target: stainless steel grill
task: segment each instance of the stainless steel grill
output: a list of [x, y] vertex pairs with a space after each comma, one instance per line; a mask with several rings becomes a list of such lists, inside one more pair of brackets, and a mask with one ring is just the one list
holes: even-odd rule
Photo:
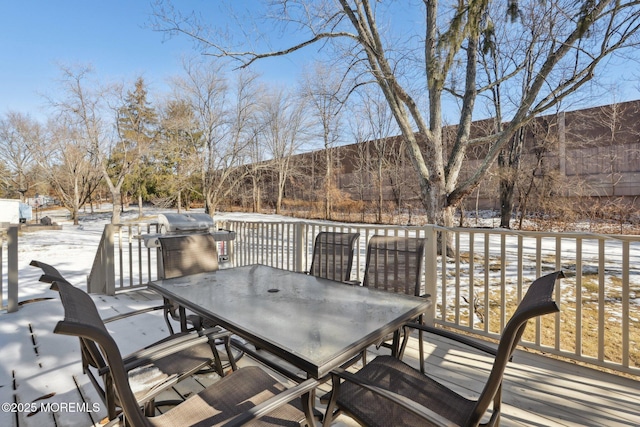
[[212, 235], [218, 244], [218, 254], [220, 263], [224, 263], [229, 261], [228, 242], [234, 240], [237, 234], [233, 231], [218, 229], [214, 229], [215, 225], [212, 217], [205, 213], [167, 213], [158, 215], [158, 230], [160, 234], [151, 234], [143, 236], [145, 246], [151, 248], [161, 248], [160, 241], [163, 237], [168, 237], [187, 236], [193, 234], [202, 234], [207, 233]]

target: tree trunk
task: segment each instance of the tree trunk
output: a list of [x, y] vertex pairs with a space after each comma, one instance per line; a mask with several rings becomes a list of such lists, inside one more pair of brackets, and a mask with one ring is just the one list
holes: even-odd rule
[[501, 219], [500, 226], [502, 228], [510, 229], [510, 222], [512, 215], [514, 204], [514, 182], [502, 181], [501, 179], [500, 188], [500, 199], [501, 203], [500, 210], [500, 215]]
[[332, 172], [331, 155], [329, 147], [327, 149], [327, 144], [325, 144], [325, 154], [326, 168], [325, 179], [324, 216], [326, 220], [331, 220], [331, 194], [332, 188], [331, 184]]
[[378, 163], [377, 174], [378, 186], [377, 221], [378, 223], [382, 223], [383, 219], [382, 217], [383, 203], [384, 199], [383, 198], [383, 180], [382, 159], [379, 159]]
[[78, 183], [78, 179], [77, 176], [74, 180], [74, 191], [72, 205], [73, 213], [72, 211], [73, 220], [73, 224], [75, 225], [79, 225], [79, 208], [80, 192]]
[[512, 139], [507, 149], [502, 151], [498, 158], [498, 163], [502, 173], [500, 177], [500, 195], [501, 217], [500, 227], [510, 229], [510, 222], [512, 215], [514, 204], [515, 183], [520, 171], [520, 164], [522, 148], [524, 144], [525, 135], [524, 128], [521, 128]]
[[261, 192], [260, 185], [256, 183], [254, 193], [254, 212], [258, 214], [261, 210]]
[[111, 224], [119, 224], [121, 221], [120, 211], [122, 206], [122, 200], [121, 195], [119, 189], [111, 189], [112, 207], [112, 217]]

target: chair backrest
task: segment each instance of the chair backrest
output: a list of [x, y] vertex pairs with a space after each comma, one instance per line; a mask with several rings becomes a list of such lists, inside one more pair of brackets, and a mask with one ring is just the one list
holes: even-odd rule
[[[106, 363], [100, 351], [94, 342], [80, 338], [80, 344], [83, 361], [83, 368], [86, 369], [86, 366], [89, 365], [99, 370], [106, 367]], [[56, 268], [46, 263], [35, 260], [31, 260], [30, 265], [43, 269], [43, 274], [38, 281], [55, 284], [50, 288], [57, 291], [60, 283], [72, 284], [66, 280]]]
[[359, 236], [359, 233], [321, 232], [315, 238], [311, 268], [309, 274], [315, 276], [337, 281], [346, 281], [350, 280], [351, 273], [354, 254], [354, 245]]
[[425, 238], [419, 238], [373, 235], [368, 244], [366, 263], [363, 285], [391, 292], [421, 296], [421, 277], [424, 254]]
[[503, 377], [506, 366], [517, 346], [527, 326], [527, 321], [538, 316], [558, 312], [559, 308], [553, 298], [554, 289], [557, 279], [564, 276], [561, 270], [536, 279], [531, 285], [504, 329], [498, 346], [497, 353], [491, 372], [483, 390], [479, 397], [473, 412], [471, 413], [468, 425], [476, 425], [480, 420], [496, 397], [499, 402]]
[[36, 260], [32, 260], [30, 263], [31, 266], [34, 266], [43, 270], [43, 275], [38, 280], [45, 283], [52, 283], [55, 281], [59, 282], [63, 281], [69, 283], [56, 268], [46, 263]]
[[120, 403], [129, 425], [138, 426], [146, 426], [150, 425], [140, 409], [128, 382], [128, 377], [121, 354], [116, 343], [107, 330], [92, 299], [83, 291], [66, 282], [54, 282], [52, 288], [58, 289], [65, 313], [64, 320], [58, 322], [53, 333], [75, 336], [86, 342], [90, 342], [100, 349], [105, 356], [118, 394]]
[[162, 256], [162, 269], [161, 273], [163, 278], [173, 278], [193, 274], [218, 270], [218, 259], [217, 244], [213, 236], [208, 234], [196, 234], [177, 236], [159, 238]]

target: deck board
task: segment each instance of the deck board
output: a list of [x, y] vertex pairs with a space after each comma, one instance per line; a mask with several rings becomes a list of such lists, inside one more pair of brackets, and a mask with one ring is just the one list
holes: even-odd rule
[[[39, 412], [33, 415], [0, 412], [0, 426], [39, 426], [43, 425], [80, 426], [97, 425], [106, 415], [106, 410], [93, 386], [81, 371], [79, 346], [76, 338], [52, 334], [55, 323], [62, 318], [62, 309], [58, 300], [28, 303], [15, 314], [0, 314], [0, 329], [4, 342], [0, 350], [0, 401], [10, 403], [15, 399], [19, 402], [98, 403], [99, 411], [94, 413], [63, 411], [56, 413]], [[508, 367], [504, 381], [502, 426], [640, 426], [640, 382], [519, 349]], [[443, 338], [428, 336], [426, 341], [427, 373], [469, 398], [480, 392], [491, 366], [492, 359], [475, 351], [470, 351]], [[166, 336], [168, 331], [161, 312], [154, 312], [108, 324], [109, 328], [124, 354]], [[162, 300], [154, 293], [148, 290], [120, 293], [117, 297], [93, 296], [103, 318], [157, 304]], [[217, 374], [200, 374], [177, 385], [159, 398], [184, 398], [216, 382]], [[406, 362], [417, 367], [417, 340], [412, 337], [406, 352]], [[353, 421], [343, 416], [334, 424], [339, 427], [356, 425]], [[369, 360], [386, 349], [369, 349]], [[241, 361], [240, 366], [257, 363], [245, 356]], [[329, 390], [329, 384], [322, 384], [318, 396]], [[35, 399], [54, 394], [40, 401]], [[14, 376], [16, 387], [13, 391]]]

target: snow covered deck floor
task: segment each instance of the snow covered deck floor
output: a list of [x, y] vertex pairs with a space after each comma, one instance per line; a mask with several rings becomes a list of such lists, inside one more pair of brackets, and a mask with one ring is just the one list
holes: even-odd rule
[[[105, 408], [87, 377], [81, 372], [79, 346], [76, 338], [54, 335], [51, 330], [62, 317], [62, 307], [54, 292], [51, 299], [23, 305], [17, 314], [0, 314], [0, 399], [3, 405], [0, 417], [0, 426], [78, 426], [99, 425], [106, 414]], [[507, 370], [504, 385], [502, 426], [640, 426], [640, 382], [597, 371], [518, 350]], [[491, 359], [435, 339], [428, 343], [428, 373], [461, 392], [469, 391], [478, 392], [491, 365]], [[166, 327], [159, 311], [109, 324], [109, 330], [114, 334], [124, 354], [167, 335]], [[159, 303], [159, 297], [150, 291], [140, 290], [112, 297], [93, 296], [104, 317]], [[179, 384], [173, 392], [186, 396], [214, 382], [216, 374], [197, 376]], [[417, 365], [415, 339], [407, 351], [406, 360]], [[343, 416], [336, 421], [336, 426], [356, 425], [353, 421]], [[254, 363], [247, 357], [243, 357], [240, 365]]]

